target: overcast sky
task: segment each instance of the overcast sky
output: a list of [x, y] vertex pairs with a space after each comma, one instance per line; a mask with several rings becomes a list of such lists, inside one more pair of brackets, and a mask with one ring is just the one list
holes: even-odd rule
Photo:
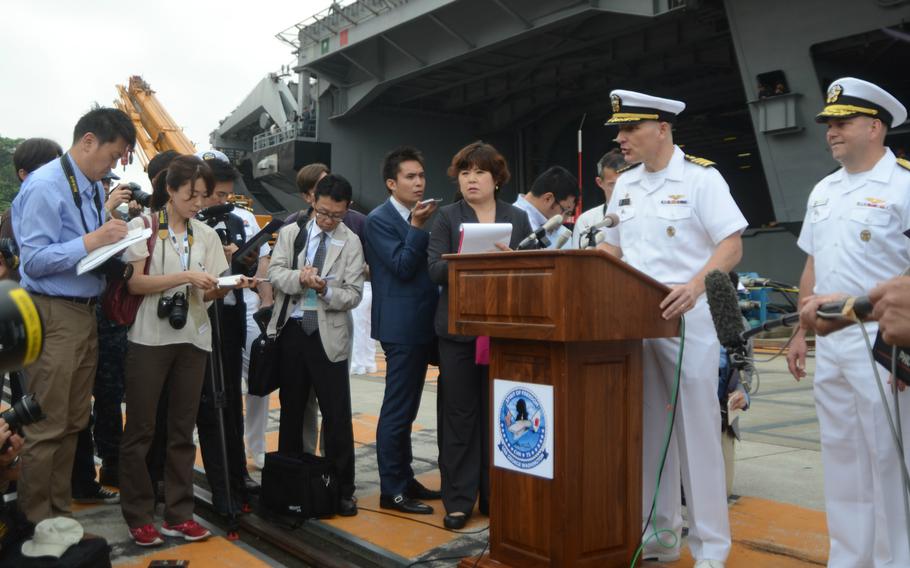
[[[126, 85], [130, 76], [138, 73], [150, 84], [162, 104], [200, 150], [209, 148], [209, 133], [228, 115], [264, 75], [296, 62], [290, 47], [273, 36], [329, 6], [331, 0], [261, 0], [254, 2], [195, 0], [151, 0], [143, 3], [106, 0], [4, 0], [0, 28], [0, 135], [11, 138], [49, 137], [68, 149], [76, 121], [95, 102], [111, 107], [117, 95], [115, 84]], [[141, 168], [134, 165], [123, 178], [144, 181]]]

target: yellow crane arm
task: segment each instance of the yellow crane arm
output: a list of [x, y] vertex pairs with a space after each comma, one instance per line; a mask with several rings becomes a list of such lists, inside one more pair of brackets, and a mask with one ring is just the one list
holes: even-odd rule
[[128, 86], [117, 85], [118, 95], [115, 105], [131, 117], [137, 131], [137, 141], [140, 151], [140, 159], [144, 166], [159, 152], [170, 150], [183, 154], [191, 154], [196, 152], [195, 147], [159, 101], [148, 83], [137, 75], [130, 77]]

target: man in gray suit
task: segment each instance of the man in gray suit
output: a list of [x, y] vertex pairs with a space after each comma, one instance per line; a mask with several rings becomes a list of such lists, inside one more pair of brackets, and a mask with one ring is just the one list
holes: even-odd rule
[[278, 451], [283, 455], [296, 456], [303, 454], [303, 432], [304, 410], [311, 386], [315, 391], [323, 419], [326, 457], [334, 462], [339, 479], [340, 497], [337, 513], [346, 517], [358, 514], [354, 492], [354, 451], [348, 361], [352, 340], [349, 323], [349, 312], [361, 302], [364, 273], [364, 259], [360, 239], [342, 221], [350, 203], [352, 194], [351, 185], [341, 176], [330, 174], [319, 180], [315, 191], [314, 218], [305, 224], [295, 223], [281, 229], [271, 259], [269, 274], [275, 294], [275, 305], [282, 307], [275, 311], [269, 325], [268, 333], [278, 335], [279, 366], [281, 373], [279, 396], [281, 404]]

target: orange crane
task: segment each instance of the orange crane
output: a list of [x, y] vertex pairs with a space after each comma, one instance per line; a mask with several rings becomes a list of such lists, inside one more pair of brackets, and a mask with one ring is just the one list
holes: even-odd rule
[[[145, 169], [151, 159], [160, 152], [173, 150], [181, 154], [193, 154], [197, 151], [195, 147], [157, 98], [150, 86], [141, 76], [135, 75], [129, 78], [128, 86], [116, 85], [119, 96], [114, 102], [116, 106], [130, 117], [136, 129], [140, 160]], [[248, 208], [252, 205], [252, 201], [243, 195], [232, 194], [230, 201], [238, 205]], [[257, 215], [260, 226], [265, 226], [272, 218], [268, 215]]]
[[149, 84], [138, 75], [130, 76], [128, 86], [117, 85], [119, 97], [115, 102], [116, 106], [130, 116], [136, 128], [140, 159], [144, 167], [159, 152], [173, 150], [181, 154], [192, 154], [196, 152], [196, 148], [158, 100]]

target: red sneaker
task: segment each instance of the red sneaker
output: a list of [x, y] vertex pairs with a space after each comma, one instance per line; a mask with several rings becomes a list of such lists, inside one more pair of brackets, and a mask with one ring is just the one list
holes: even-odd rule
[[161, 533], [170, 537], [181, 537], [190, 542], [203, 540], [211, 536], [210, 531], [206, 529], [191, 519], [176, 525], [170, 525], [166, 522], [162, 523]]
[[159, 533], [151, 523], [143, 526], [135, 528], [130, 528], [129, 532], [132, 538], [137, 545], [145, 547], [157, 546], [164, 542]]

